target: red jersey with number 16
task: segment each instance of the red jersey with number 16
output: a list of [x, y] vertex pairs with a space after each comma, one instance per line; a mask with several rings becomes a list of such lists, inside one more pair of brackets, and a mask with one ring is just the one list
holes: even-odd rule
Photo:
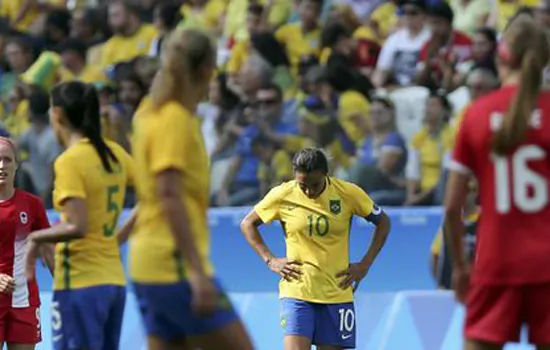
[[40, 305], [38, 287], [36, 281], [27, 281], [25, 274], [25, 258], [27, 246], [27, 238], [30, 233], [36, 230], [46, 228], [50, 226], [42, 203], [39, 198], [20, 190], [16, 190], [14, 196], [10, 199], [0, 203], [0, 273], [6, 274], [14, 278], [16, 287], [12, 294], [4, 294], [0, 293], [0, 308], [12, 307], [18, 308]]
[[480, 191], [481, 216], [477, 233], [478, 237], [475, 263], [472, 277], [475, 282], [486, 284], [527, 284], [550, 281], [550, 121], [550, 92], [545, 91], [540, 93], [537, 108], [529, 118], [529, 128], [524, 142], [505, 156], [496, 156], [492, 151], [491, 145], [494, 132], [499, 128], [516, 92], [516, 86], [505, 86], [475, 102], [467, 111], [456, 140], [452, 164], [452, 170], [466, 172], [471, 171], [479, 181]]

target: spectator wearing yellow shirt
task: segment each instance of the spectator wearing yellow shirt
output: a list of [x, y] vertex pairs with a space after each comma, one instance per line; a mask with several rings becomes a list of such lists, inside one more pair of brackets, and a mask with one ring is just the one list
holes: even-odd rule
[[30, 124], [28, 119], [29, 109], [29, 104], [28, 97], [30, 94], [30, 90], [28, 86], [20, 82], [17, 82], [9, 94], [6, 101], [4, 103], [4, 114], [2, 117], [2, 122], [9, 133], [15, 138], [27, 130]]
[[138, 56], [143, 56], [148, 54], [152, 42], [157, 35], [157, 30], [150, 24], [141, 24], [139, 7], [122, 1], [114, 1], [109, 4], [108, 11], [108, 17], [109, 25], [114, 35], [103, 45], [101, 55], [100, 68], [105, 69], [114, 64], [126, 61], [129, 61]]
[[41, 14], [42, 14], [51, 10], [66, 8], [66, 0], [49, 0], [38, 2], [35, 0], [5, 0], [0, 2], [0, 16], [8, 18], [12, 27], [22, 32], [27, 32], [31, 31], [36, 32], [41, 18]]
[[399, 20], [400, 18], [397, 16], [398, 8], [395, 0], [387, 0], [377, 7], [372, 13], [368, 22], [368, 26], [373, 30], [377, 37], [380, 42], [384, 42], [401, 24]]
[[258, 157], [260, 161], [258, 169], [258, 178], [260, 182], [260, 195], [263, 196], [272, 188], [292, 179], [293, 175], [292, 161], [289, 154], [283, 150], [277, 148], [275, 143], [268, 138], [262, 135], [253, 140], [252, 147], [254, 152]]
[[72, 11], [71, 16], [71, 22], [70, 29], [71, 27], [70, 37], [77, 39], [85, 43], [88, 48], [87, 53], [87, 64], [99, 66], [101, 58], [101, 48], [104, 37], [100, 27], [100, 22], [98, 17], [97, 9], [79, 8]]
[[226, 7], [226, 1], [222, 0], [190, 0], [182, 5], [181, 12], [183, 19], [181, 23], [182, 26], [203, 29], [209, 32], [215, 36], [218, 36], [221, 32], [221, 26]]
[[247, 8], [246, 17], [246, 28], [247, 36], [235, 42], [232, 47], [230, 56], [226, 66], [226, 70], [230, 79], [234, 79], [248, 58], [251, 50], [252, 49], [250, 41], [250, 37], [257, 33], [260, 29], [262, 24], [262, 18], [264, 9], [262, 5], [254, 3]]
[[455, 14], [453, 24], [454, 29], [461, 31], [469, 35], [473, 35], [478, 27], [482, 27], [486, 25], [491, 11], [491, 0], [450, 0], [449, 2]]
[[287, 24], [278, 29], [275, 34], [276, 38], [284, 45], [292, 67], [297, 70], [300, 61], [304, 56], [313, 55], [318, 56], [320, 53], [320, 37], [321, 33], [319, 25], [319, 19], [321, 12], [323, 0], [301, 0], [299, 10], [300, 18], [300, 22]]
[[61, 81], [77, 80], [86, 83], [106, 82], [107, 78], [105, 74], [95, 66], [86, 65], [86, 60], [87, 50], [86, 45], [79, 40], [75, 39], [68, 39], [60, 45], [59, 50], [61, 57], [62, 66], [61, 71]]
[[436, 204], [434, 198], [436, 189], [441, 175], [444, 168], [444, 158], [452, 147], [452, 132], [448, 125], [447, 120], [451, 111], [451, 106], [444, 96], [434, 93], [428, 98], [424, 122], [425, 126], [413, 138], [411, 144], [406, 168], [407, 188], [407, 199], [404, 204], [408, 206], [419, 205], [431, 205]]
[[533, 8], [537, 6], [538, 0], [495, 0], [488, 20], [487, 25], [496, 29], [497, 32], [503, 32], [505, 28], [508, 23], [516, 14], [521, 8]]

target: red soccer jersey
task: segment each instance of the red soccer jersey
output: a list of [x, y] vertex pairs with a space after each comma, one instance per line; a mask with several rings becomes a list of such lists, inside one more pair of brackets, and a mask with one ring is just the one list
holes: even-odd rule
[[0, 294], [0, 307], [12, 306], [17, 308], [22, 307], [37, 306], [40, 304], [38, 288], [36, 281], [27, 281], [25, 274], [25, 258], [27, 246], [27, 236], [33, 231], [50, 227], [44, 207], [40, 199], [26, 192], [20, 190], [16, 190], [14, 196], [10, 199], [0, 203], [0, 273], [7, 274], [14, 277], [16, 288], [12, 295]]
[[452, 169], [458, 171], [471, 171], [479, 181], [480, 193], [481, 217], [477, 233], [477, 254], [474, 266], [473, 277], [476, 282], [487, 284], [526, 284], [550, 281], [550, 207], [549, 203], [550, 191], [550, 91], [542, 92], [539, 97], [537, 110], [531, 116], [525, 141], [504, 157], [494, 155], [491, 148], [493, 133], [499, 127], [503, 117], [515, 95], [516, 87], [506, 86], [478, 100], [469, 108], [461, 125], [456, 141], [452, 165]]

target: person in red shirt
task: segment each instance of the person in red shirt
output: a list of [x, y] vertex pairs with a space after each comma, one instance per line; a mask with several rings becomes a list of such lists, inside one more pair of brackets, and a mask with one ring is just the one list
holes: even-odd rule
[[[38, 286], [35, 280], [28, 281], [25, 272], [25, 258], [27, 247], [27, 236], [33, 231], [49, 227], [45, 209], [39, 198], [14, 187], [14, 178], [17, 167], [16, 149], [9, 139], [0, 137], [0, 344], [8, 343], [8, 350], [32, 350], [36, 344], [41, 341], [41, 331], [39, 313], [40, 300]], [[43, 246], [40, 252], [52, 271], [53, 268], [53, 252], [50, 248]]]
[[428, 8], [429, 23], [432, 31], [431, 39], [425, 43], [420, 52], [416, 79], [418, 84], [434, 89], [443, 88], [448, 90], [452, 87], [455, 70], [456, 65], [471, 58], [473, 43], [472, 39], [464, 33], [453, 29], [453, 22], [454, 14], [452, 9], [447, 2], [442, 1], [435, 5]]
[[[453, 261], [453, 284], [457, 299], [466, 305], [465, 337], [467, 350], [501, 349], [505, 343], [519, 341], [521, 326], [527, 325], [529, 342], [537, 345], [537, 349], [550, 349], [550, 92], [542, 90], [542, 73], [550, 57], [550, 48], [544, 29], [527, 15], [518, 15], [506, 29], [498, 49], [498, 71], [503, 84], [502, 88], [480, 98], [467, 110], [456, 140], [445, 202], [445, 227]], [[468, 180], [472, 173], [479, 181], [481, 214], [477, 235], [476, 257], [471, 272], [463, 254], [462, 238], [464, 231], [461, 216], [466, 197]]]

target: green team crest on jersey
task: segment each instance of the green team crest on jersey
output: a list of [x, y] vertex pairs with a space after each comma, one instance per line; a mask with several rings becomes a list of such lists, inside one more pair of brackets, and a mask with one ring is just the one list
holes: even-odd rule
[[339, 214], [341, 211], [341, 201], [339, 200], [330, 200], [329, 204], [331, 213], [335, 214]]
[[283, 329], [287, 328], [286, 327], [286, 319], [285, 317], [281, 317], [280, 324]]

